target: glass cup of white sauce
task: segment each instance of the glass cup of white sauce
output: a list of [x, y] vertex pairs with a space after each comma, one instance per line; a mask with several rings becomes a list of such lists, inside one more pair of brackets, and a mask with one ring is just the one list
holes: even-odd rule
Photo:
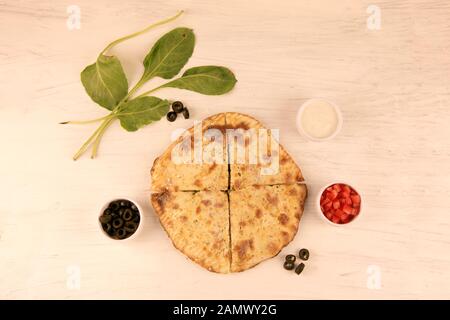
[[325, 99], [319, 98], [312, 98], [304, 102], [300, 107], [297, 114], [296, 123], [297, 129], [301, 135], [312, 141], [326, 141], [335, 137], [341, 130], [343, 121], [341, 111], [337, 105]]

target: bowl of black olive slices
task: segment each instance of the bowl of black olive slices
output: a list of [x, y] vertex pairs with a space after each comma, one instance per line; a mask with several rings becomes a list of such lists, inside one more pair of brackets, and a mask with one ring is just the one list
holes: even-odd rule
[[99, 225], [104, 234], [110, 239], [117, 240], [128, 240], [136, 237], [141, 228], [143, 215], [142, 210], [139, 206], [136, 201], [126, 198], [118, 197], [109, 201], [101, 208], [99, 217], [98, 218]]

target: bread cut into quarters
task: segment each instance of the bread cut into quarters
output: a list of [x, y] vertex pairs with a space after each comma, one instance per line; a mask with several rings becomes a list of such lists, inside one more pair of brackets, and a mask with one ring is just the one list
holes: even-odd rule
[[196, 263], [210, 271], [221, 273], [240, 272], [248, 269], [276, 255], [295, 237], [303, 211], [307, 190], [301, 171], [295, 162], [279, 143], [273, 133], [264, 131], [265, 127], [256, 119], [240, 113], [220, 113], [204, 119], [200, 125], [189, 129], [180, 137], [159, 157], [155, 161], [151, 170], [152, 184], [151, 202], [162, 225], [175, 247]]

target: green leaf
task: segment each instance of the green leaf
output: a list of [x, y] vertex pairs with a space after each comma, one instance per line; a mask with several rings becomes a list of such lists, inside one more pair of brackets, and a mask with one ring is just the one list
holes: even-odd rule
[[115, 56], [100, 55], [95, 63], [88, 66], [81, 72], [81, 81], [86, 91], [93, 101], [111, 111], [128, 93], [128, 83], [124, 72], [120, 62]]
[[156, 121], [159, 121], [162, 117], [166, 115], [169, 110], [169, 102], [158, 98], [150, 96], [151, 97], [142, 97], [134, 99], [124, 103], [117, 114], [117, 115], [123, 128], [128, 131], [135, 131], [144, 126]]
[[144, 63], [145, 71], [144, 69], [143, 81], [146, 81], [154, 77], [160, 77], [166, 79], [170, 79], [179, 73], [180, 71], [192, 55], [195, 43], [195, 37], [193, 31], [187, 28], [177, 28], [163, 35], [154, 45], [151, 50], [145, 58]]
[[220, 95], [228, 92], [233, 89], [237, 81], [233, 73], [227, 68], [219, 66], [201, 66], [199, 67], [194, 67], [186, 70], [182, 76], [163, 85], [162, 87], [171, 87], [189, 90], [201, 93], [207, 95]]

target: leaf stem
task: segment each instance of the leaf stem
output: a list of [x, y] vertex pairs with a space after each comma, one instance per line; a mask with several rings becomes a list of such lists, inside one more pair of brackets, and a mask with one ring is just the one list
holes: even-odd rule
[[[102, 127], [102, 125], [100, 125], [96, 130], [85, 142], [82, 146], [73, 157], [73, 160], [77, 160], [87, 149], [90, 145], [91, 143], [96, 137]], [[108, 120], [103, 120], [106, 121]]]
[[137, 96], [136, 98], [140, 98], [141, 97], [146, 96], [164, 87], [167, 83], [162, 85], [147, 91]]
[[82, 121], [70, 121], [60, 122], [60, 124], [86, 124], [93, 123], [104, 120], [108, 119], [115, 116], [112, 113], [106, 116], [90, 120]]
[[180, 10], [176, 15], [166, 19], [157, 22], [151, 25], [150, 25], [143, 29], [139, 31], [123, 37], [116, 40], [110, 43], [100, 54], [101, 55], [114, 46], [128, 39], [135, 37], [144, 33], [160, 25], [162, 25], [172, 21], [179, 17], [179, 16], [183, 14], [184, 10]]
[[102, 138], [106, 130], [109, 126], [116, 118], [111, 118], [107, 120], [106, 120], [102, 123], [100, 131], [99, 131], [95, 140], [93, 144], [92, 154], [91, 155], [91, 159], [94, 159], [97, 155], [99, 145]]

